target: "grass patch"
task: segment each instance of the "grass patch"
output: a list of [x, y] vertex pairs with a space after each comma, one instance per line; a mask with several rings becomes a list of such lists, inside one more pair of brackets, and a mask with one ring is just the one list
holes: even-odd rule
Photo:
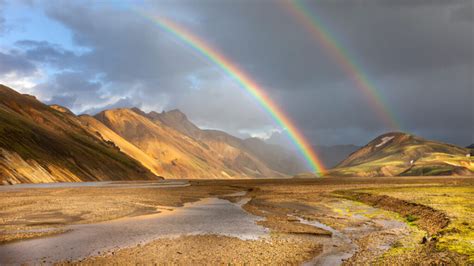
[[405, 216], [405, 218], [408, 223], [412, 223], [416, 221], [417, 219], [418, 221], [418, 217], [414, 215], [408, 214], [410, 215]]
[[[365, 190], [360, 191], [374, 194], [385, 195], [400, 199], [425, 205], [444, 212], [450, 217], [451, 223], [439, 233], [437, 245], [437, 249], [445, 249], [468, 256], [470, 263], [474, 263], [474, 186], [454, 186], [450, 187], [412, 187], [390, 188], [385, 188]], [[412, 224], [409, 220], [417, 217], [408, 217], [408, 214], [405, 219]]]

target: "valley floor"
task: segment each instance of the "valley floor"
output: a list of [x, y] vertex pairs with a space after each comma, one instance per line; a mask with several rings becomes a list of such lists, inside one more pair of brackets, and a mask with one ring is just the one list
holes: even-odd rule
[[438, 264], [467, 265], [474, 262], [474, 177], [385, 177], [378, 178], [265, 179], [257, 180], [195, 180], [185, 181], [98, 183], [34, 186], [0, 187], [0, 264], [17, 263], [33, 264], [44, 263], [101, 265], [106, 264], [166, 263], [181, 264], [297, 264], [316, 265], [405, 264]]

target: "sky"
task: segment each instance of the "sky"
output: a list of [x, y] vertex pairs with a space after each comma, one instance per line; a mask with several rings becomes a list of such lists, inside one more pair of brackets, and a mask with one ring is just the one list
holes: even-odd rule
[[[239, 84], [216, 65], [155, 23], [149, 17], [163, 17], [185, 28], [217, 49], [259, 84], [313, 145], [353, 144], [362, 145], [381, 134], [393, 130], [408, 132], [428, 138], [465, 146], [474, 143], [474, 12], [473, 1], [409, 0], [299, 0], [307, 13], [317, 18], [323, 28], [371, 85], [373, 96], [363, 93], [343, 66], [323, 44], [312, 36], [308, 30], [288, 8], [288, 4], [277, 0], [248, 0], [70, 1], [0, 0], [0, 82], [21, 92], [34, 95], [44, 102], [63, 105], [78, 114], [85, 113], [93, 114], [105, 109], [125, 107], [138, 107], [146, 111], [181, 110], [195, 123], [204, 128], [220, 129], [241, 137], [252, 136], [267, 138], [286, 145], [285, 132]], [[397, 123], [397, 128], [388, 127], [383, 118], [388, 118]]]

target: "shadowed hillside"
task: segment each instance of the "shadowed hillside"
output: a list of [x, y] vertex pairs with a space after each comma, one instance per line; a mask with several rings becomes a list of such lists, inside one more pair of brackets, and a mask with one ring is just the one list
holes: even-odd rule
[[119, 180], [158, 179], [138, 162], [120, 151], [115, 145], [105, 142], [85, 129], [75, 115], [65, 108], [58, 106], [48, 106], [38, 101], [32, 96], [21, 94], [5, 86], [0, 85], [0, 182], [4, 184], [21, 183], [63, 182], [88, 181]]
[[327, 175], [334, 176], [407, 176], [430, 175], [469, 175], [474, 173], [474, 162], [472, 157], [468, 157], [469, 149], [434, 141], [427, 140], [416, 136], [403, 133], [388, 133], [378, 137], [365, 146], [350, 155], [350, 156], [328, 172]]

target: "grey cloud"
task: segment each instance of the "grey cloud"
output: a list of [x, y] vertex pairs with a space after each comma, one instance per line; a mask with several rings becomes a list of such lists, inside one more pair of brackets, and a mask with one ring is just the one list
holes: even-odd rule
[[[15, 43], [16, 46], [23, 50], [25, 57], [30, 60], [39, 62], [52, 64], [62, 68], [71, 66], [73, 64], [78, 64], [79, 60], [76, 60], [76, 55], [71, 51], [65, 50], [59, 45], [51, 43], [47, 41], [21, 40]], [[78, 65], [74, 65], [74, 68], [78, 68]]]
[[49, 100], [45, 102], [48, 104], [55, 104], [66, 107], [67, 106], [74, 106], [75, 102], [76, 102], [77, 96], [71, 95], [55, 95]]
[[460, 6], [453, 10], [451, 14], [451, 18], [455, 21], [473, 23], [474, 21], [474, 2], [470, 1], [465, 4]]
[[[472, 62], [472, 25], [462, 25], [450, 22], [449, 15], [452, 10], [466, 1], [412, 1], [411, 5], [407, 2], [400, 2], [401, 8], [392, 8], [400, 1], [369, 1], [351, 2], [350, 6], [338, 4], [331, 1], [313, 1], [305, 3], [307, 11], [318, 16], [324, 29], [331, 33], [352, 58], [358, 66], [372, 76], [402, 74], [425, 69]], [[270, 87], [287, 87], [295, 90], [299, 88], [295, 83], [316, 80], [320, 83], [339, 81], [347, 75], [328, 53], [291, 14], [275, 2], [260, 1], [252, 2], [223, 1], [218, 3], [214, 1], [185, 1], [189, 6], [203, 17], [199, 24], [185, 24], [191, 29], [212, 42], [232, 58], [237, 58], [242, 67]]]
[[[92, 49], [90, 53], [86, 53], [82, 59], [92, 70], [105, 73], [105, 79], [117, 82], [139, 82], [144, 83], [148, 82], [154, 85], [164, 76], [172, 76], [179, 72], [191, 71], [201, 63], [191, 54], [185, 52], [181, 49], [176, 49], [177, 45], [174, 40], [147, 19], [133, 12], [109, 7], [90, 9], [74, 4], [68, 5], [64, 3], [60, 8], [55, 5], [47, 9], [47, 13], [53, 18], [64, 24], [72, 30], [74, 38], [78, 44]], [[77, 13], [82, 14], [77, 17]]]
[[274, 124], [269, 115], [257, 102], [237, 86], [230, 86], [225, 82], [208, 81], [203, 83], [203, 89], [199, 90], [185, 92], [175, 95], [168, 106], [177, 106], [188, 115], [190, 119], [207, 128], [214, 128], [223, 129], [234, 134], [239, 134], [239, 130], [246, 129], [250, 131], [270, 126]]
[[433, 6], [447, 6], [455, 4], [466, 3], [471, 0], [457, 0], [453, 1], [447, 0], [395, 0], [397, 1], [389, 0], [370, 0], [372, 1], [364, 0], [353, 0], [349, 1], [343, 0], [319, 0], [318, 4], [337, 6], [341, 7], [341, 5], [352, 7], [376, 6], [380, 6], [399, 7], [407, 8]]
[[[106, 103], [108, 99], [103, 96], [100, 92], [102, 85], [100, 82], [91, 80], [89, 77], [82, 72], [73, 72], [67, 71], [55, 75], [45, 82], [38, 84], [35, 88], [36, 91], [41, 91], [44, 98], [46, 98], [50, 104], [54, 103], [64, 105], [76, 112], [80, 111], [84, 108], [90, 108], [95, 105], [100, 105]], [[59, 100], [59, 102], [54, 102], [55, 100]]]
[[129, 108], [136, 107], [140, 108], [142, 106], [136, 105], [135, 101], [129, 98], [122, 98], [117, 101], [111, 104], [103, 105], [105, 106], [96, 107], [86, 110], [83, 113], [91, 115], [94, 115], [104, 110], [107, 110], [119, 108]]
[[[278, 127], [253, 99], [243, 92], [235, 82], [186, 46], [139, 13], [128, 9], [91, 2], [92, 7], [73, 1], [45, 2], [43, 7], [48, 16], [62, 24], [71, 31], [75, 44], [86, 48], [88, 52], [78, 55], [46, 42], [36, 43], [19, 43], [30, 60], [54, 63], [58, 67], [70, 67], [71, 73], [60, 74], [36, 89], [50, 92], [50, 99], [56, 96], [65, 97], [75, 110], [98, 110], [102, 108], [139, 106], [146, 110], [181, 109], [193, 120], [203, 126], [224, 129], [236, 134], [240, 131], [267, 130]], [[364, 72], [374, 89], [384, 101], [384, 108], [397, 119], [403, 130], [459, 144], [472, 142], [474, 112], [472, 103], [473, 43], [472, 1], [425, 1], [401, 0], [357, 1], [304, 1], [308, 12], [318, 16], [326, 30], [330, 32], [360, 70]], [[198, 35], [222, 52], [253, 78], [315, 144], [362, 144], [388, 129], [380, 118], [380, 110], [373, 109], [373, 100], [357, 87], [341, 66], [328, 52], [283, 6], [274, 1], [150, 1], [145, 11], [171, 18]]]
[[11, 53], [4, 53], [0, 52], [0, 75], [8, 74], [13, 72], [18, 74], [23, 75], [31, 74], [36, 71], [35, 65], [28, 60], [21, 54], [14, 51]]

